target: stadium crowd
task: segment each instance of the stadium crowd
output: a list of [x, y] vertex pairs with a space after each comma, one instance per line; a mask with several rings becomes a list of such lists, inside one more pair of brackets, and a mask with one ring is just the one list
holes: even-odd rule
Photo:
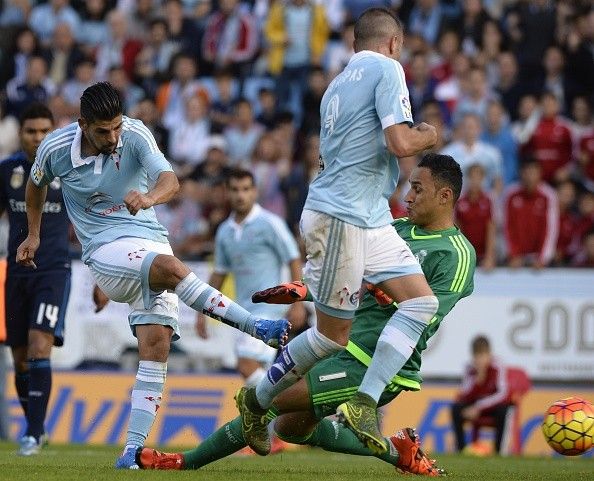
[[[18, 115], [30, 101], [46, 102], [62, 126], [76, 120], [81, 92], [97, 80], [109, 80], [121, 94], [127, 115], [143, 120], [182, 180], [182, 190], [172, 202], [156, 208], [160, 221], [168, 228], [173, 248], [181, 257], [199, 259], [212, 254], [214, 233], [229, 212], [225, 191], [225, 178], [230, 169], [239, 165], [254, 172], [262, 206], [284, 218], [296, 235], [309, 181], [317, 174], [321, 99], [329, 81], [347, 65], [352, 52], [353, 20], [369, 6], [392, 7], [404, 22], [407, 34], [402, 58], [415, 122], [424, 121], [437, 127], [439, 138], [434, 150], [454, 156], [465, 172], [465, 192], [457, 207], [457, 223], [476, 248], [481, 266], [487, 270], [497, 265], [594, 267], [594, 10], [589, 1], [507, 0], [248, 0], [72, 0], [3, 0], [0, 15], [0, 158], [5, 158], [18, 148]], [[394, 216], [406, 215], [407, 178], [418, 158], [400, 158], [401, 182], [391, 201]]]

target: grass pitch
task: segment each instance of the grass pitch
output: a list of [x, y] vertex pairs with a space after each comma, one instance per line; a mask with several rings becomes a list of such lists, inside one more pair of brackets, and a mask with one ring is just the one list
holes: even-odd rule
[[[221, 460], [197, 471], [168, 472], [160, 471], [116, 471], [112, 467], [119, 450], [112, 447], [104, 447], [69, 445], [50, 445], [38, 456], [24, 458], [15, 456], [16, 445], [7, 443], [0, 443], [0, 481], [66, 481], [107, 480], [111, 481], [128, 480], [155, 480], [244, 481], [378, 481], [398, 479], [411, 480], [417, 478], [400, 476], [387, 464], [375, 459], [329, 453], [320, 450], [306, 449], [263, 458], [258, 456], [246, 457], [235, 456]], [[438, 456], [440, 464], [448, 470], [447, 480], [478, 480], [501, 481], [524, 480], [569, 481], [594, 481], [594, 458], [474, 458], [455, 455]]]

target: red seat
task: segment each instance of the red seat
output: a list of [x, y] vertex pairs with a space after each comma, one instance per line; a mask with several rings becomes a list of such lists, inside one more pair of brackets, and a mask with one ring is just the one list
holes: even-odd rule
[[[502, 447], [502, 454], [510, 454], [517, 455], [521, 454], [521, 440], [519, 408], [522, 398], [531, 389], [531, 382], [527, 374], [523, 369], [516, 367], [507, 367], [506, 372], [508, 388], [508, 402], [512, 405], [508, 410], [507, 415], [509, 419], [506, 423], [507, 428], [503, 438]], [[477, 441], [481, 427], [495, 427], [493, 418], [489, 416], [481, 416], [472, 423], [472, 433], [471, 437], [473, 442]]]

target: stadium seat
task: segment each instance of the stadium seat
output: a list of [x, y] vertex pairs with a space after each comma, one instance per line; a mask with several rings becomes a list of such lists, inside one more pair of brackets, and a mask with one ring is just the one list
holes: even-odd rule
[[[507, 413], [506, 428], [503, 438], [501, 452], [502, 455], [521, 455], [521, 441], [520, 406], [522, 398], [531, 389], [531, 382], [527, 374], [522, 368], [516, 367], [508, 367], [506, 370], [508, 385], [508, 401], [510, 405]], [[494, 420], [491, 416], [481, 416], [472, 423], [472, 427], [471, 438], [473, 443], [478, 440], [481, 427], [495, 427]]]

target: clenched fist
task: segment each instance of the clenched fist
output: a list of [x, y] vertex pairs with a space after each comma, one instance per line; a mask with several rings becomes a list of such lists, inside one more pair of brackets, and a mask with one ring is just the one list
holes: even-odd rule
[[124, 199], [124, 202], [127, 208], [132, 215], [136, 215], [138, 211], [143, 209], [147, 209], [153, 206], [154, 202], [152, 198], [146, 194], [133, 190], [128, 193]]

